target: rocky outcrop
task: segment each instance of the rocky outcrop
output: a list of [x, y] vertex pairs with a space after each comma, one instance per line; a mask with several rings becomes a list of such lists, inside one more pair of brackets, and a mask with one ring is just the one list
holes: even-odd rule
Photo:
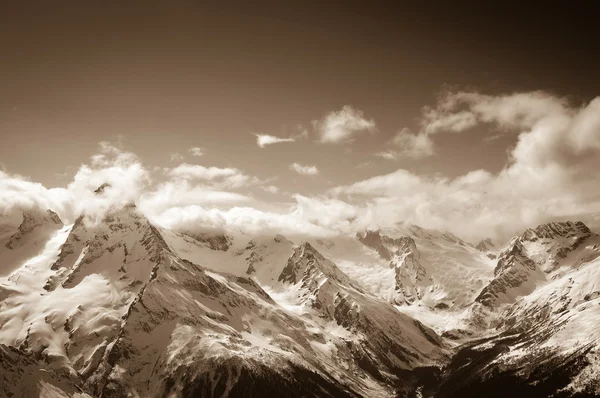
[[478, 243], [475, 247], [477, 249], [482, 252], [488, 252], [495, 249], [495, 245], [493, 243], [490, 238], [486, 238]]
[[227, 251], [230, 247], [232, 243], [232, 238], [226, 234], [222, 233], [185, 233], [194, 239], [199, 243], [213, 250], [220, 251]]
[[362, 233], [357, 234], [357, 239], [366, 246], [376, 250], [380, 257], [385, 260], [389, 261], [390, 267], [395, 269], [396, 294], [395, 301], [398, 304], [410, 304], [417, 300], [421, 299], [427, 286], [431, 285], [433, 281], [420, 261], [420, 253], [413, 238], [408, 236], [397, 238], [392, 238], [381, 234], [380, 231], [367, 231]]

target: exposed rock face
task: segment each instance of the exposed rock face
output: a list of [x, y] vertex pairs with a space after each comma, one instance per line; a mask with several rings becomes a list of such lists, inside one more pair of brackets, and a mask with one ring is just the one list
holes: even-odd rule
[[431, 285], [432, 279], [427, 275], [427, 271], [420, 262], [420, 254], [413, 239], [409, 237], [400, 238], [401, 242], [395, 254], [390, 263], [396, 270], [396, 290], [397, 294], [396, 301], [399, 304], [409, 304], [422, 297], [423, 292], [427, 286]]
[[402, 238], [398, 239], [394, 239], [387, 236], [383, 235], [378, 231], [366, 231], [362, 233], [358, 233], [357, 236], [358, 240], [365, 245], [376, 250], [380, 257], [386, 260], [391, 260], [396, 251], [399, 246], [403, 246]]
[[486, 238], [478, 243], [475, 247], [477, 249], [482, 252], [487, 252], [492, 250], [495, 249], [495, 245], [493, 243], [490, 238]]
[[97, 195], [102, 195], [105, 191], [106, 189], [111, 187], [112, 186], [108, 183], [103, 183], [93, 192]]
[[211, 250], [226, 251], [230, 248], [232, 241], [231, 237], [226, 234], [222, 233], [210, 234], [212, 233], [199, 233], [195, 234], [191, 233], [185, 233], [194, 239], [198, 242], [210, 248]]
[[391, 238], [382, 234], [378, 231], [367, 231], [356, 235], [358, 240], [365, 245], [376, 250], [380, 257], [390, 262], [390, 267], [395, 268], [396, 294], [395, 302], [399, 304], [410, 304], [416, 300], [421, 299], [424, 289], [432, 284], [432, 280], [423, 266], [420, 261], [420, 254], [413, 238], [409, 237]]
[[0, 394], [4, 397], [56, 397], [91, 398], [89, 394], [84, 393], [81, 388], [77, 385], [80, 381], [77, 377], [62, 370], [53, 369], [45, 364], [41, 363], [26, 353], [15, 348], [0, 344]]

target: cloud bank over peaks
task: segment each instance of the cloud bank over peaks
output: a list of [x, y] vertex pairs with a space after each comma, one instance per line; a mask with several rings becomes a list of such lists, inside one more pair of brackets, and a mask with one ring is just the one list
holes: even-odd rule
[[[517, 142], [508, 155], [504, 169], [495, 175], [483, 170], [475, 170], [454, 179], [416, 175], [402, 169], [330, 190], [330, 196], [341, 198], [357, 206], [370, 206], [376, 223], [381, 224], [402, 220], [430, 228], [449, 230], [459, 236], [474, 240], [484, 232], [491, 237], [505, 238], [530, 226], [558, 216], [598, 210], [597, 202], [600, 196], [600, 126], [600, 97], [578, 107], [571, 106], [566, 100], [542, 92], [522, 93], [494, 96], [461, 92], [444, 94], [435, 108], [430, 108], [424, 113], [423, 128], [417, 136], [424, 134], [430, 136], [444, 132], [460, 133], [475, 127], [491, 127], [509, 131], [517, 135]], [[414, 140], [410, 139], [407, 148], [414, 148]]]
[[[600, 210], [600, 98], [575, 106], [564, 99], [542, 92], [493, 95], [459, 92], [443, 94], [434, 108], [426, 108], [419, 133], [402, 130], [391, 142], [391, 156], [414, 156], [435, 151], [431, 141], [418, 139], [424, 133], [429, 139], [446, 132], [463, 133], [475, 128], [479, 131], [489, 129], [513, 136], [516, 142], [507, 155], [505, 167], [495, 174], [483, 169], [476, 169], [454, 179], [438, 175], [419, 175], [403, 169], [382, 173], [375, 164], [361, 171], [371, 173], [370, 177], [337, 186], [319, 195], [309, 196], [304, 191], [291, 196], [272, 185], [272, 179], [249, 175], [237, 167], [221, 167], [184, 163], [166, 168], [143, 165], [138, 156], [117, 145], [103, 142], [89, 161], [81, 165], [67, 187], [50, 189], [17, 175], [0, 170], [0, 213], [35, 207], [54, 209], [67, 224], [83, 213], [91, 221], [98, 220], [111, 209], [133, 202], [151, 220], [165, 227], [205, 230], [225, 229], [258, 233], [281, 233], [285, 235], [333, 236], [339, 234], [352, 234], [365, 228], [392, 228], [399, 223], [416, 224], [426, 228], [447, 230], [464, 239], [475, 241], [485, 238], [502, 240], [555, 217]], [[317, 166], [294, 163], [288, 167], [296, 173], [311, 176], [319, 174]], [[365, 122], [349, 123], [341, 122], [342, 126], [375, 126]], [[93, 192], [106, 182], [106, 187], [99, 195]], [[338, 132], [333, 136], [349, 138], [353, 136]], [[310, 184], [313, 179], [307, 178], [303, 182]]]

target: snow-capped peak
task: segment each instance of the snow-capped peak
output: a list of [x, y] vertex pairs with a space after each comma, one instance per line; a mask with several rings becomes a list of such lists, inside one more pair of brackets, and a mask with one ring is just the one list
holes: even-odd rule
[[19, 226], [17, 232], [12, 235], [6, 244], [6, 247], [10, 248], [14, 248], [24, 236], [28, 234], [38, 227], [48, 226], [51, 228], [59, 228], [63, 226], [63, 223], [57, 214], [51, 210], [41, 211], [43, 210], [28, 210], [23, 212], [23, 216], [22, 221]]
[[305, 242], [299, 246], [295, 247], [292, 255], [288, 260], [286, 265], [279, 276], [278, 281], [286, 283], [296, 284], [312, 272], [316, 272], [327, 278], [330, 278], [338, 282], [345, 284], [352, 284], [349, 277], [345, 274], [333, 263], [325, 258], [309, 243]]
[[546, 224], [527, 230], [521, 235], [512, 239], [507, 248], [500, 252], [492, 281], [485, 287], [477, 298], [478, 302], [488, 305], [513, 302], [516, 298], [530, 293], [546, 281], [572, 271], [582, 264], [590, 261], [600, 255], [599, 243], [600, 237], [592, 232], [583, 222], [554, 222]]
[[540, 225], [538, 227], [531, 229], [527, 229], [522, 235], [522, 240], [534, 241], [538, 239], [552, 239], [561, 237], [563, 238], [589, 236], [593, 232], [581, 221], [565, 221], [561, 222], [552, 222]]

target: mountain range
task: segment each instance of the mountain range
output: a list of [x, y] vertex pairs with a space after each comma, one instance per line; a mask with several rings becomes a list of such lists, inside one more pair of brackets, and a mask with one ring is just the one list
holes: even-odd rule
[[487, 239], [473, 245], [449, 233], [404, 224], [389, 230], [366, 230], [354, 235], [325, 238], [254, 235], [220, 231], [199, 233], [170, 230], [152, 224], [134, 204], [110, 209], [101, 220], [90, 221], [83, 215], [68, 226], [50, 209], [31, 209], [0, 217], [0, 395], [11, 397], [445, 397], [515, 396], [540, 397], [599, 396], [600, 390], [600, 236], [580, 221], [563, 221], [534, 226], [502, 245]]

